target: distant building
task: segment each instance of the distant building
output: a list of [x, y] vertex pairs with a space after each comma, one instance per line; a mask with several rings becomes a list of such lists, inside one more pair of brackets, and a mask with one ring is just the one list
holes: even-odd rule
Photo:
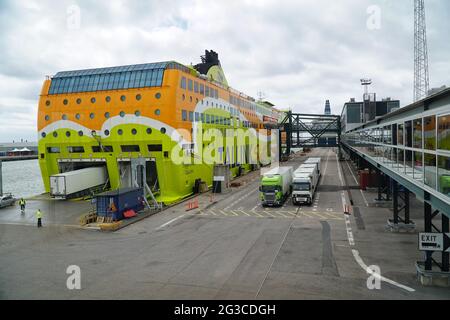
[[329, 100], [326, 100], [325, 104], [325, 108], [324, 113], [326, 115], [331, 115], [331, 109]]
[[365, 94], [362, 101], [356, 101], [355, 98], [351, 98], [350, 101], [344, 104], [341, 116], [341, 127], [343, 132], [353, 129], [361, 125], [362, 124], [375, 119], [381, 116], [398, 109], [400, 106], [400, 100], [392, 100], [390, 97], [382, 99], [381, 101], [377, 101], [374, 92], [369, 94]]
[[38, 149], [37, 142], [15, 142], [11, 143], [0, 143], [0, 156], [21, 155], [33, 155], [38, 154]]

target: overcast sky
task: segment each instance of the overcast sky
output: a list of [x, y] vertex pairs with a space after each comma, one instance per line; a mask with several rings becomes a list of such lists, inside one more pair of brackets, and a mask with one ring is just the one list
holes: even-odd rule
[[[197, 63], [206, 48], [217, 52], [229, 84], [236, 89], [257, 98], [259, 90], [279, 108], [291, 108], [295, 111], [309, 113], [323, 113], [325, 99], [330, 99], [333, 114], [340, 114], [343, 105], [350, 97], [361, 98], [363, 90], [360, 85], [360, 79], [366, 77], [374, 80], [370, 92], [376, 92], [378, 98], [386, 97], [399, 98], [402, 106], [412, 103], [413, 84], [413, 0], [367, 0], [223, 1], [140, 1], [124, 0], [86, 1], [0, 0], [0, 142], [24, 139], [35, 141], [37, 105], [41, 87], [46, 75], [54, 75], [57, 71], [174, 60], [186, 64]], [[426, 0], [426, 8], [431, 88], [450, 83], [450, 0]]]

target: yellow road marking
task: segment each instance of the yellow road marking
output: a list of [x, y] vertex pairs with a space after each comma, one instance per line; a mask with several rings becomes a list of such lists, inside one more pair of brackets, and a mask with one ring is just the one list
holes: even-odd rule
[[317, 212], [314, 212], [315, 215], [323, 219], [327, 219], [328, 218], [324, 216]]
[[301, 212], [301, 214], [307, 216], [309, 218], [313, 218], [313, 217], [309, 215], [305, 212]]
[[280, 212], [277, 212], [278, 214], [286, 218], [289, 218], [287, 216]]
[[227, 216], [229, 216], [226, 212], [220, 209], [219, 211], [224, 215]]
[[252, 212], [255, 214], [259, 217], [264, 217], [255, 211]]
[[271, 213], [268, 211], [264, 212], [274, 218], [276, 218], [276, 216], [275, 216]]
[[252, 216], [251, 215], [242, 210], [237, 210], [248, 216]]

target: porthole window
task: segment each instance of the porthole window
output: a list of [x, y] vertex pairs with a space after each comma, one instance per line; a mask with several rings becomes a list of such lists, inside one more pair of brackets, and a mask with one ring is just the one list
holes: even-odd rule
[[75, 117], [78, 121], [81, 117], [79, 113], [78, 112], [75, 116]]
[[147, 128], [146, 131], [147, 134], [151, 134], [152, 133], [152, 129], [151, 128]]
[[77, 132], [79, 133], [78, 134], [80, 137], [83, 136], [83, 131], [81, 130]]
[[191, 95], [190, 98], [190, 102], [194, 101], [193, 100]]
[[139, 100], [137, 101], [141, 100], [142, 96], [141, 98], [141, 94], [137, 94], [136, 96], [136, 100]]
[[119, 117], [124, 117], [125, 116], [125, 112], [124, 111], [120, 111], [119, 115], [121, 116]]
[[46, 137], [46, 133], [44, 132], [42, 132], [41, 135], [44, 139]]
[[123, 94], [120, 98], [120, 99], [123, 103], [126, 99], [126, 96], [124, 95]]
[[81, 104], [82, 101], [81, 98], [78, 98], [76, 101], [77, 104]]
[[137, 134], [137, 131], [134, 127], [131, 132], [134, 136], [135, 135]]
[[156, 113], [154, 114], [159, 116], [160, 114], [160, 109], [156, 109], [154, 113]]
[[161, 92], [160, 94], [159, 92], [155, 94], [155, 98], [158, 99], [162, 98], [161, 97]]
[[70, 131], [66, 131], [66, 136], [68, 137], [72, 136], [71, 135]]
[[138, 110], [135, 111], [135, 116], [138, 117], [141, 115], [140, 111]]
[[50, 106], [50, 101], [48, 99], [46, 102], [46, 106]]
[[89, 119], [94, 119], [95, 115], [94, 113], [90, 113], [89, 117], [91, 118]]
[[105, 112], [104, 116], [106, 117], [104, 118], [109, 118], [110, 117], [110, 113], [109, 112]]
[[48, 115], [46, 115], [45, 118], [46, 121], [49, 121], [50, 120], [50, 116]]
[[118, 129], [118, 134], [121, 135], [123, 134], [123, 130], [122, 129]]
[[162, 127], [160, 130], [161, 133], [165, 134], [166, 132], [166, 128]]
[[106, 96], [105, 100], [107, 101], [105, 102], [110, 102], [111, 101], [111, 97], [110, 96]]
[[184, 102], [185, 98], [185, 94], [182, 94], [182, 99]]
[[67, 115], [65, 114], [62, 115], [62, 120], [67, 120]]
[[104, 129], [104, 132], [105, 136], [109, 136], [110, 132], [110, 131], [106, 129], [105, 131]]
[[63, 102], [64, 105], [67, 105], [68, 104], [68, 100], [66, 99], [64, 99]]
[[58, 135], [56, 131], [54, 132], [53, 133], [54, 138], [55, 137], [59, 136]]
[[90, 103], [95, 103], [96, 101], [96, 100], [93, 96], [90, 101], [92, 102]]

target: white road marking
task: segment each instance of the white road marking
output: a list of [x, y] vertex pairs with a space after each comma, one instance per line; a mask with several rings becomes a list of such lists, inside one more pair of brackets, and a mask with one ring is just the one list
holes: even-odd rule
[[[346, 162], [346, 163], [352, 176], [353, 176], [354, 181], [359, 185], [359, 184], [354, 174], [347, 161]], [[360, 188], [359, 190], [360, 192], [366, 205], [367, 208], [369, 206], [366, 198], [362, 190]]]
[[163, 224], [157, 228], [155, 229], [158, 230], [159, 230], [170, 224], [175, 221], [185, 216], [185, 214], [182, 214], [182, 215], [171, 220]]
[[359, 185], [359, 184], [354, 174], [349, 165], [347, 161], [345, 161], [353, 178], [355, 182], [355, 183]]
[[[414, 292], [415, 290], [411, 288], [401, 284], [377, 274], [374, 274], [372, 270], [368, 268], [361, 258], [358, 251], [354, 249], [352, 249], [353, 256], [357, 262], [365, 272], [371, 274], [376, 277], [379, 277], [379, 279], [386, 282], [410, 292]], [[344, 214], [345, 218], [345, 222], [347, 231], [347, 235], [350, 246], [354, 246], [355, 244], [351, 227], [351, 222], [349, 216]], [[337, 159], [339, 177], [341, 182], [341, 185], [344, 186], [342, 178], [341, 171], [338, 158], [336, 153], [336, 161]], [[344, 192], [341, 192], [342, 205], [345, 207], [346, 203]]]
[[410, 292], [415, 292], [415, 289], [409, 287], [396, 282], [390, 279], [384, 277], [377, 273], [374, 273], [371, 269], [367, 267], [363, 260], [361, 258], [358, 251], [352, 248], [352, 252], [355, 259], [361, 267], [362, 269], [366, 271], [366, 273], [373, 275], [376, 278], [382, 281], [386, 282], [403, 289]]
[[362, 190], [361, 189], [359, 190], [361, 194], [366, 205], [366, 207], [370, 207], [369, 206], [368, 202]]

